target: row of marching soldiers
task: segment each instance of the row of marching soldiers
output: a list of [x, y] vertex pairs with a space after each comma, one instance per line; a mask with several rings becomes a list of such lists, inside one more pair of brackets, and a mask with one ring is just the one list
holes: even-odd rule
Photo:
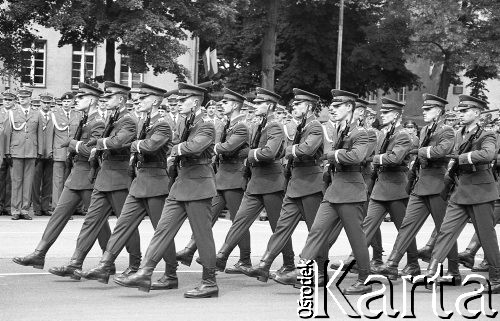
[[[258, 88], [252, 104], [256, 120], [247, 122], [248, 115], [241, 112], [246, 97], [225, 87], [222, 103], [223, 112], [227, 119], [219, 142], [215, 143], [216, 131], [214, 122], [204, 119], [201, 110], [207, 91], [204, 87], [179, 82], [177, 106], [184, 119], [178, 128], [173, 128], [158, 110], [166, 90], [141, 83], [138, 111], [147, 115], [138, 121], [124, 108], [130, 88], [106, 81], [104, 91], [82, 84], [77, 99], [77, 109], [84, 119], [81, 134], [68, 141], [68, 147], [73, 159], [73, 167], [56, 208], [35, 251], [26, 256], [12, 259], [16, 264], [44, 268], [46, 253], [60, 234], [80, 200], [90, 198], [90, 205], [79, 235], [74, 253], [68, 264], [48, 269], [51, 274], [78, 280], [82, 278], [108, 283], [110, 276], [116, 274], [115, 260], [125, 246], [129, 255], [129, 267], [122, 273], [114, 276], [114, 283], [144, 291], [178, 288], [177, 262], [191, 266], [195, 251], [199, 251], [197, 262], [203, 266], [202, 283], [183, 295], [189, 298], [205, 298], [219, 295], [215, 271], [242, 274], [266, 282], [270, 278], [281, 284], [300, 286], [291, 237], [300, 220], [304, 219], [309, 231], [306, 243], [300, 254], [299, 266], [313, 260], [323, 267], [329, 250], [344, 228], [351, 247], [358, 277], [356, 282], [343, 290], [345, 294], [359, 295], [373, 291], [365, 282], [370, 273], [382, 274], [394, 279], [401, 275], [421, 275], [415, 237], [430, 213], [435, 223], [437, 234], [425, 275], [433, 276], [448, 257], [448, 274], [454, 277], [455, 286], [461, 282], [456, 240], [470, 217], [489, 264], [489, 281], [493, 293], [500, 293], [500, 257], [495, 226], [494, 208], [499, 195], [492, 167], [498, 151], [495, 133], [483, 130], [487, 120], [482, 118], [488, 107], [486, 102], [463, 94], [456, 109], [463, 127], [455, 133], [452, 127], [444, 123], [443, 115], [447, 101], [432, 95], [425, 95], [422, 110], [426, 125], [422, 130], [419, 144], [412, 147], [411, 137], [401, 126], [402, 103], [382, 97], [381, 114], [382, 131], [363, 125], [368, 103], [347, 91], [333, 90], [329, 111], [335, 123], [332, 129], [318, 121], [318, 95], [294, 88], [293, 113], [299, 120], [291, 143], [287, 145], [284, 125], [275, 119], [274, 111], [281, 97], [272, 91]], [[273, 233], [259, 262], [253, 266], [250, 260], [250, 226], [265, 208]], [[381, 263], [379, 226], [388, 211], [399, 232], [387, 262]], [[212, 230], [219, 214], [227, 206], [232, 222], [224, 242], [216, 253]], [[138, 226], [146, 214], [156, 230], [143, 259], [140, 251]], [[105, 245], [100, 263], [92, 269], [83, 269], [84, 259], [99, 236]], [[182, 251], [176, 252], [174, 238], [187, 217], [193, 233], [191, 240]], [[100, 97], [104, 97], [110, 114], [105, 121], [87, 112]], [[110, 236], [107, 219], [111, 210], [119, 215], [116, 226]], [[153, 271], [163, 259], [166, 272], [156, 281], [152, 280]], [[228, 258], [237, 245], [240, 259], [232, 266], [227, 266]], [[271, 265], [281, 252], [284, 266], [270, 274]], [[329, 279], [325, 269], [319, 269], [318, 281], [321, 286]], [[399, 264], [406, 252], [408, 264], [399, 272]], [[374, 260], [370, 261], [368, 244], [374, 248]], [[409, 172], [409, 161], [413, 156], [414, 162]]]

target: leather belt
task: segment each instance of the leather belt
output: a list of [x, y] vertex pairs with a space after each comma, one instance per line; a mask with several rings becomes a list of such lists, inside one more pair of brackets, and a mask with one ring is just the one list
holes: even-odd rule
[[224, 158], [220, 160], [220, 163], [223, 164], [236, 164], [243, 163], [243, 159], [234, 158], [226, 159]]
[[443, 163], [439, 163], [435, 162], [437, 163], [428, 163], [424, 166], [420, 166], [425, 169], [426, 168], [444, 168], [442, 167], [446, 168], [448, 164], [448, 162]]
[[265, 167], [270, 166], [275, 164], [279, 164], [280, 163], [275, 161], [273, 162], [261, 162], [251, 163], [250, 166], [253, 167]]
[[381, 166], [379, 170], [381, 172], [404, 172], [408, 171], [408, 167], [404, 166]]
[[492, 165], [490, 164], [480, 164], [476, 165], [472, 164], [466, 164], [462, 165], [459, 165], [459, 173], [462, 174], [467, 174], [475, 172], [480, 171], [486, 170], [492, 168]]
[[342, 166], [339, 168], [335, 168], [335, 171], [338, 172], [361, 172], [364, 168], [363, 166], [359, 165], [345, 165], [347, 166]]
[[125, 155], [111, 155], [113, 156], [107, 155], [109, 156], [104, 155], [103, 158], [103, 160], [114, 161], [128, 161], [130, 157], [131, 156]]
[[299, 161], [301, 162], [294, 161], [293, 163], [293, 167], [306, 167], [319, 166], [319, 165], [316, 160], [313, 160], [309, 161]]
[[137, 164], [137, 168], [160, 168], [164, 169], [167, 168], [167, 164], [164, 162], [149, 162], [141, 163], [143, 162], [138, 162]]
[[210, 164], [212, 163], [211, 159], [184, 159], [186, 160], [181, 160], [179, 164], [180, 167], [185, 167], [199, 165], [205, 165]]

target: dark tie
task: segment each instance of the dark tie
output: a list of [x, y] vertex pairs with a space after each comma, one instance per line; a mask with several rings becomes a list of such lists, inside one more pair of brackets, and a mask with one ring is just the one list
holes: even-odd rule
[[26, 119], [28, 116], [29, 111], [27, 110], [25, 111]]

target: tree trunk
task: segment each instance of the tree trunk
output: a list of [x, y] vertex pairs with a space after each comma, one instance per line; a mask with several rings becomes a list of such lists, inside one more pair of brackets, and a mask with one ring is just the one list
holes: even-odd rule
[[266, 21], [261, 51], [262, 57], [262, 71], [261, 86], [266, 89], [270, 90], [274, 90], [275, 61], [275, 57], [277, 34], [278, 10], [279, 4], [279, 0], [269, 0], [267, 3], [267, 10]]
[[451, 76], [449, 70], [449, 58], [447, 54], [445, 54], [445, 58], [443, 63], [443, 67], [440, 78], [437, 96], [443, 98], [443, 99], [447, 99], [448, 91], [451, 81]]
[[106, 59], [104, 71], [104, 80], [106, 81], [110, 81], [115, 82], [115, 68], [116, 64], [115, 57], [115, 40], [113, 39], [106, 39]]

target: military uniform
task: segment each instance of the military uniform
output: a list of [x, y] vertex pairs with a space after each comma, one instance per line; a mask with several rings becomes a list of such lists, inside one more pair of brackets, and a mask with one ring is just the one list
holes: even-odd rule
[[[249, 150], [247, 161], [251, 167], [251, 176], [249, 181], [240, 206], [234, 220], [233, 224], [228, 232], [224, 243], [217, 255], [217, 270], [224, 271], [227, 260], [230, 254], [254, 221], [264, 207], [268, 216], [272, 231], [275, 232], [283, 199], [284, 181], [283, 168], [280, 162], [284, 148], [284, 143], [283, 125], [269, 119], [268, 122], [262, 130], [260, 140], [256, 149]], [[258, 87], [257, 90], [257, 97], [253, 103], [266, 102], [277, 103], [280, 96], [274, 93]], [[294, 266], [294, 255], [291, 241], [289, 238], [282, 250], [284, 262], [284, 266]]]
[[[166, 120], [157, 113], [151, 115], [150, 124], [147, 128], [145, 139], [134, 141], [131, 146], [131, 153], [138, 153], [138, 162], [135, 169], [136, 175], [133, 181], [112, 235], [108, 243], [99, 265], [90, 271], [79, 273], [83, 278], [94, 279], [107, 283], [112, 270], [112, 264], [142, 221], [145, 215], [149, 216], [155, 230], [160, 219], [166, 196], [168, 195], [169, 181], [166, 168], [166, 160], [171, 150], [171, 144], [172, 132]], [[163, 258], [167, 264], [164, 278], [177, 284], [176, 270], [175, 247], [173, 241], [167, 245]], [[165, 91], [141, 82], [140, 86], [141, 94], [151, 94], [161, 97]], [[138, 132], [142, 130], [146, 117], [139, 121]]]
[[[1, 147], [0, 155], [1, 159], [0, 164], [0, 181], [5, 183], [0, 184], [0, 215], [11, 215], [11, 195], [12, 189], [11, 182], [10, 169], [10, 165], [4, 159], [5, 155], [7, 152], [7, 147], [5, 144], [5, 131], [7, 126], [9, 126], [7, 122], [9, 121], [9, 111], [11, 108], [7, 109], [4, 105], [4, 107], [0, 108], [0, 126], [2, 126], [2, 130], [0, 132], [0, 149]], [[14, 100], [18, 97], [10, 90], [6, 90], [6, 91], [2, 93], [4, 100]]]
[[[428, 275], [436, 271], [439, 263], [443, 261], [454, 245], [459, 235], [467, 223], [468, 218], [471, 218], [482, 245], [490, 266], [489, 271], [489, 279], [492, 289], [492, 293], [500, 293], [500, 254], [496, 231], [495, 232], [494, 203], [498, 196], [498, 191], [491, 167], [491, 163], [496, 155], [496, 138], [493, 132], [483, 131], [479, 137], [473, 141], [471, 151], [458, 155], [459, 171], [459, 178], [449, 200], [444, 220], [438, 233], [436, 244], [433, 250], [431, 261], [428, 268]], [[470, 108], [476, 108], [480, 110], [487, 109], [487, 103], [479, 99], [465, 95], [459, 96], [460, 102], [457, 109], [462, 110]], [[475, 126], [467, 132], [465, 127], [457, 133], [455, 144], [457, 152], [477, 130]]]
[[[93, 186], [89, 179], [90, 165], [88, 161], [92, 148], [86, 145], [90, 140], [94, 141], [101, 137], [104, 129], [104, 122], [97, 112], [88, 115], [87, 123], [83, 126], [81, 140], [79, 141], [72, 139], [69, 144], [69, 151], [75, 151], [77, 154], [73, 160], [73, 167], [69, 176], [66, 181], [58, 203], [53, 213], [48, 222], [42, 237], [35, 251], [31, 254], [25, 257], [17, 257], [13, 259], [14, 262], [23, 265], [29, 265], [38, 268], [43, 268], [45, 261], [45, 256], [47, 252], [59, 236], [75, 211], [79, 204], [82, 200], [88, 207]], [[101, 230], [98, 236], [100, 247], [104, 250], [111, 233], [109, 225], [106, 221]], [[80, 82], [80, 95], [92, 95], [96, 98], [103, 91]]]
[[[32, 109], [30, 107], [24, 108], [19, 105], [9, 111], [9, 119], [5, 130], [6, 140], [6, 153], [12, 157], [12, 167], [11, 171], [12, 187], [11, 205], [12, 211], [12, 219], [17, 219], [22, 218], [27, 219], [31, 219], [28, 213], [31, 202], [31, 192], [36, 160], [42, 153], [42, 144], [39, 143], [39, 137], [42, 137], [42, 121], [39, 112]], [[18, 96], [31, 97], [31, 91], [25, 89], [21, 89]]]
[[[454, 130], [449, 126], [445, 125], [441, 120], [437, 125], [436, 129], [430, 138], [429, 145], [418, 148], [418, 154], [420, 165], [417, 178], [408, 203], [405, 216], [399, 230], [392, 252], [389, 257], [386, 267], [379, 272], [394, 278], [398, 275], [397, 270], [398, 264], [403, 256], [408, 247], [414, 240], [418, 232], [428, 217], [430, 212], [439, 231], [445, 214], [447, 202], [443, 200], [439, 194], [444, 187], [444, 175], [446, 171], [448, 163], [446, 156], [452, 152], [454, 145]], [[452, 246], [448, 256], [448, 271], [453, 275], [460, 279], [457, 258], [457, 250], [456, 243]], [[439, 97], [425, 93], [423, 109], [437, 107], [444, 109], [447, 101]], [[429, 124], [422, 129], [420, 138], [421, 142], [425, 137], [429, 128]]]

